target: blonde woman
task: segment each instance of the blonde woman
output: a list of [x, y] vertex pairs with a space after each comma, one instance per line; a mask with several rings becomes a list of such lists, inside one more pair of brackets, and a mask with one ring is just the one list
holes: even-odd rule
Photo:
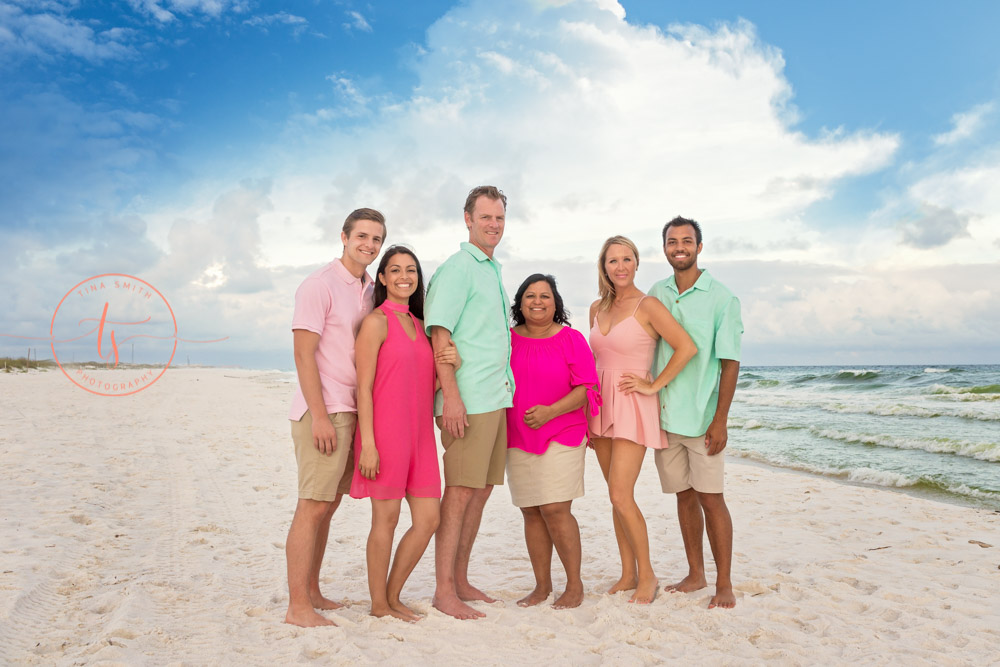
[[[609, 589], [609, 593], [635, 589], [630, 602], [649, 604], [655, 597], [659, 583], [652, 568], [645, 520], [634, 499], [634, 488], [647, 448], [659, 449], [667, 446], [666, 436], [659, 426], [658, 392], [673, 380], [697, 351], [691, 339], [657, 298], [649, 298], [633, 284], [640, 257], [633, 242], [621, 235], [606, 240], [601, 250], [598, 267], [600, 297], [590, 308], [590, 344], [595, 354], [602, 399], [601, 413], [588, 419], [592, 442], [609, 489], [615, 533], [621, 558], [621, 578]], [[655, 380], [649, 373], [657, 343], [660, 337], [675, 350], [671, 360]]]

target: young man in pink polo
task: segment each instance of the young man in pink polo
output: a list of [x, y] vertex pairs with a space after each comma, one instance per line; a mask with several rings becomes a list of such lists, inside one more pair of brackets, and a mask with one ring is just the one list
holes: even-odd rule
[[286, 542], [289, 601], [285, 622], [305, 627], [336, 624], [314, 611], [318, 609], [336, 609], [344, 606], [323, 596], [319, 588], [319, 573], [328, 539], [330, 523], [343, 495], [350, 491], [354, 460], [352, 448], [356, 421], [356, 401], [355, 336], [362, 320], [372, 309], [373, 281], [366, 269], [378, 256], [386, 234], [384, 215], [374, 209], [363, 208], [353, 211], [344, 222], [341, 235], [344, 248], [342, 256], [310, 275], [297, 290], [293, 317], [294, 355], [299, 383], [290, 411], [291, 428], [298, 470], [298, 502]]

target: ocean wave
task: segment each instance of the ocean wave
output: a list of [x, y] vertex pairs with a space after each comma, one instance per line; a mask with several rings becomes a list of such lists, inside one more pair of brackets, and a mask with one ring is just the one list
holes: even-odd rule
[[953, 371], [957, 369], [947, 368], [929, 368], [924, 369], [923, 373], [945, 373]]
[[869, 485], [891, 488], [925, 489], [989, 502], [993, 504], [1000, 502], [1000, 492], [975, 488], [959, 483], [952, 483], [920, 476], [915, 477], [892, 471], [878, 470], [866, 467], [840, 469], [795, 462], [779, 457], [769, 457], [759, 452], [732, 447], [728, 450], [736, 457], [787, 469]]
[[880, 372], [879, 370], [866, 369], [845, 369], [832, 374], [832, 378], [839, 380], [860, 380], [864, 381], [874, 379], [879, 376]]
[[995, 384], [967, 387], [959, 387], [935, 384], [930, 389], [930, 393], [938, 395], [949, 395], [953, 394], [964, 395], [972, 395], [988, 397], [993, 396], [1000, 396], [1000, 384]]
[[756, 419], [750, 419], [744, 420], [737, 418], [730, 418], [727, 425], [732, 428], [739, 428], [745, 430], [755, 430], [759, 429], [774, 430], [800, 430], [808, 427], [796, 424], [776, 424]]
[[1000, 444], [995, 443], [975, 442], [945, 438], [911, 439], [881, 434], [877, 435], [862, 434], [810, 427], [809, 431], [816, 436], [848, 443], [855, 443], [909, 450], [919, 450], [935, 453], [944, 453], [991, 462], [1000, 462]]

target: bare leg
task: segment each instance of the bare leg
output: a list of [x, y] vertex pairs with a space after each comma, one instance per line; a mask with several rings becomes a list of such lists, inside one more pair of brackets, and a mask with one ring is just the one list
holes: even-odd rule
[[439, 507], [440, 503], [437, 498], [416, 498], [408, 495], [407, 500], [411, 513], [412, 525], [401, 538], [396, 550], [386, 587], [386, 596], [389, 607], [409, 621], [418, 621], [421, 617], [400, 601], [400, 595], [403, 586], [424, 553], [431, 538], [438, 527], [440, 518]]
[[553, 607], [559, 609], [578, 607], [582, 603], [584, 592], [580, 571], [582, 555], [579, 526], [571, 511], [572, 500], [544, 505], [539, 508], [551, 540], [555, 547], [566, 572], [567, 579], [566, 588], [562, 595], [554, 602]]
[[546, 600], [552, 591], [551, 570], [551, 562], [553, 542], [538, 506], [521, 508], [524, 519], [524, 530], [525, 540], [536, 583], [534, 590], [523, 598], [517, 601], [518, 606], [527, 607], [536, 605]]
[[314, 563], [317, 550], [317, 540], [321, 526], [325, 521], [328, 531], [332, 503], [307, 499], [299, 499], [286, 542], [286, 555], [289, 592], [289, 603], [284, 622], [304, 627], [310, 627], [336, 624], [315, 612], [309, 592], [310, 582], [314, 578], [318, 581], [319, 564]]
[[709, 608], [734, 608], [736, 603], [731, 580], [731, 571], [733, 530], [731, 517], [722, 494], [697, 493], [700, 504], [704, 511], [709, 541], [717, 568], [716, 593], [710, 601]]
[[[622, 591], [635, 589], [638, 581], [636, 561], [634, 553], [625, 535], [623, 526], [617, 511], [612, 507], [613, 526], [621, 560], [621, 578], [609, 588], [608, 593], [612, 594]], [[610, 476], [612, 456], [612, 440], [605, 438], [596, 438], [592, 440], [604, 478], [607, 482]]]
[[707, 586], [703, 554], [703, 546], [704, 524], [702, 508], [698, 498], [699, 494], [693, 489], [689, 488], [677, 494], [677, 512], [689, 570], [687, 576], [677, 583], [666, 587], [667, 591], [687, 593], [699, 590]]
[[464, 516], [475, 489], [457, 486], [446, 486], [442, 498], [440, 508], [440, 524], [435, 536], [435, 556], [436, 588], [432, 602], [433, 606], [444, 613], [459, 619], [475, 619], [485, 617], [483, 613], [472, 608], [460, 600], [456, 592], [455, 577], [456, 555], [458, 551]]
[[309, 590], [310, 599], [314, 608], [326, 610], [332, 610], [342, 608], [343, 604], [326, 598], [321, 592], [319, 586], [319, 575], [328, 541], [329, 531], [331, 519], [341, 502], [342, 495], [338, 494], [330, 506], [327, 514], [321, 522], [317, 534], [310, 573]]
[[466, 508], [456, 553], [454, 578], [456, 592], [459, 598], [464, 601], [471, 601], [476, 600], [492, 603], [497, 601], [472, 585], [468, 582], [468, 570], [472, 549], [479, 529], [483, 511], [486, 503], [493, 489], [491, 484], [482, 489], [472, 489], [472, 496]]
[[658, 589], [658, 583], [651, 565], [646, 522], [634, 499], [634, 488], [646, 451], [646, 447], [624, 439], [613, 439], [612, 444], [612, 458], [609, 481], [611, 501], [622, 523], [625, 535], [635, 555], [638, 574], [638, 580], [635, 592], [629, 602], [648, 603], [652, 602]]
[[367, 559], [368, 581], [371, 600], [371, 615], [378, 617], [391, 616], [408, 621], [413, 620], [391, 608], [387, 598], [387, 582], [394, 532], [398, 522], [401, 503], [400, 499], [376, 499], [372, 498], [372, 525], [367, 543], [366, 555]]

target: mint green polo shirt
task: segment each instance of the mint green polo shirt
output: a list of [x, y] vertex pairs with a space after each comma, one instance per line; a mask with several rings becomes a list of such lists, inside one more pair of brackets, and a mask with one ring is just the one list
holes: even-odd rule
[[[663, 303], [691, 337], [698, 349], [697, 353], [672, 382], [659, 392], [661, 429], [688, 437], [704, 435], [713, 418], [718, 402], [718, 390], [721, 371], [721, 359], [740, 360], [742, 325], [740, 301], [728, 289], [703, 270], [695, 284], [683, 294], [678, 294], [674, 275], [656, 283], [649, 292]], [[673, 354], [673, 349], [661, 338], [657, 345], [652, 371], [654, 378], [664, 369]]]
[[[468, 414], [481, 414], [512, 406], [514, 380], [510, 365], [511, 339], [509, 328], [509, 301], [502, 282], [500, 263], [472, 244], [464, 241], [459, 251], [447, 259], [436, 271], [430, 281], [425, 306], [425, 330], [430, 336], [432, 326], [440, 326], [450, 331], [462, 360], [461, 366], [456, 373], [459, 390]], [[435, 414], [442, 414], [442, 396], [438, 390], [435, 402]]]

